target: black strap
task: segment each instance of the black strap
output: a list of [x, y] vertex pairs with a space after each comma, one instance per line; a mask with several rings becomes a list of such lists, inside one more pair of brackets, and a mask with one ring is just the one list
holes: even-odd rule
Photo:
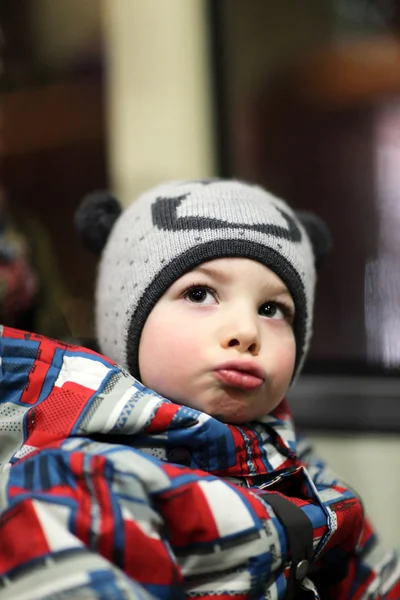
[[286, 593], [285, 600], [291, 600], [295, 598], [298, 591], [298, 579], [296, 576], [299, 563], [306, 560], [311, 565], [313, 553], [313, 530], [311, 522], [305, 514], [299, 507], [282, 496], [271, 492], [263, 494], [263, 498], [273, 509], [279, 519], [285, 527], [292, 559]]

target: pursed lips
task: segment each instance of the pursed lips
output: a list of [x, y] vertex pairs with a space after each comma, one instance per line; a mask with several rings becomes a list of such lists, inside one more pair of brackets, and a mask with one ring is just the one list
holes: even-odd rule
[[253, 390], [262, 386], [266, 378], [266, 374], [264, 370], [254, 363], [247, 361], [229, 361], [218, 366], [214, 371], [218, 379], [228, 386], [246, 390]]

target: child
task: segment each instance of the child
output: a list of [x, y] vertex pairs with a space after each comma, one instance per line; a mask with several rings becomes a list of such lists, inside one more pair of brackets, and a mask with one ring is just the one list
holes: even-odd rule
[[[5, 328], [2, 335], [0, 387], [9, 427], [0, 457], [3, 462], [0, 502], [0, 598], [204, 598], [267, 599], [317, 598], [400, 598], [399, 562], [394, 553], [383, 553], [365, 519], [359, 498], [321, 463], [297, 437], [284, 395], [300, 371], [310, 341], [315, 280], [315, 264], [326, 252], [329, 244], [323, 223], [310, 215], [293, 213], [287, 205], [256, 186], [230, 181], [194, 181], [168, 183], [146, 193], [122, 213], [116, 200], [99, 194], [86, 199], [76, 217], [83, 241], [90, 249], [102, 251], [96, 297], [97, 328], [101, 350], [113, 361], [89, 351]], [[29, 544], [22, 538], [25, 527], [29, 534]]]

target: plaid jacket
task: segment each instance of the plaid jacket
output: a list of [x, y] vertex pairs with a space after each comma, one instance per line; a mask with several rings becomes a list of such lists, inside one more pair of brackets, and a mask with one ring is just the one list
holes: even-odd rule
[[363, 515], [362, 505], [356, 495], [318, 460], [304, 442], [297, 439], [286, 401], [271, 414], [248, 428], [223, 424], [203, 413], [172, 403], [147, 389], [111, 361], [94, 352], [5, 327], [0, 329], [0, 599], [172, 599], [194, 598], [232, 600], [284, 598], [292, 570], [293, 540], [297, 540], [284, 518], [272, 508], [277, 497], [299, 511], [310, 525], [313, 553], [308, 570], [296, 571], [299, 581], [295, 597], [350, 599], [400, 599], [400, 561], [394, 553], [382, 551]]

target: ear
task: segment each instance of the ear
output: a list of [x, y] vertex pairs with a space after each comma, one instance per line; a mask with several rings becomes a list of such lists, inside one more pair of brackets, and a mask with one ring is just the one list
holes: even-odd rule
[[332, 237], [329, 229], [325, 221], [315, 214], [307, 211], [296, 211], [295, 214], [305, 229], [311, 242], [313, 249], [316, 267], [317, 271], [321, 268], [332, 249]]
[[74, 221], [77, 233], [84, 247], [88, 250], [96, 254], [100, 254], [104, 247], [111, 231], [122, 210], [120, 203], [108, 191], [96, 191], [85, 196], [75, 213]]

